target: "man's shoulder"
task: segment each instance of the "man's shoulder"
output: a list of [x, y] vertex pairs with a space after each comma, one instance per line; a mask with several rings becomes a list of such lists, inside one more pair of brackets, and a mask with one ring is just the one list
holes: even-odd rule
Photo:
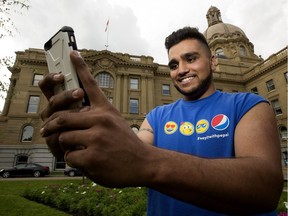
[[182, 99], [179, 99], [174, 102], [167, 104], [160, 105], [155, 107], [155, 108], [150, 111], [146, 117], [148, 117], [152, 116], [157, 117], [165, 115], [168, 113], [172, 112], [175, 108], [179, 108], [179, 104], [181, 104]]
[[264, 98], [256, 94], [249, 92], [237, 92], [233, 93], [225, 92], [219, 92], [219, 97], [221, 97], [225, 99], [229, 99], [229, 98], [231, 99], [238, 100], [242, 101], [240, 100], [252, 100], [250, 99], [255, 100], [253, 99], [261, 100], [265, 100]]
[[175, 101], [174, 102], [161, 105], [158, 106], [153, 109], [162, 109], [160, 110], [171, 109], [173, 107], [177, 106], [182, 103], [182, 99], [179, 99]]

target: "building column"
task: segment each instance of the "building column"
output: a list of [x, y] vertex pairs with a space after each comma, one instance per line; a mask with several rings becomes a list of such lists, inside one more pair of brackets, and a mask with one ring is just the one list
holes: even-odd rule
[[141, 97], [140, 106], [141, 104], [140, 108], [140, 112], [141, 116], [142, 114], [146, 115], [147, 113], [148, 106], [147, 101], [147, 77], [145, 76], [141, 76]]
[[123, 113], [126, 114], [128, 113], [128, 96], [129, 98], [128, 91], [128, 76], [126, 75], [124, 75], [123, 89], [122, 94], [123, 103], [122, 105]]
[[147, 77], [148, 82], [147, 85], [147, 99], [148, 99], [147, 103], [148, 111], [149, 111], [153, 109], [155, 105], [154, 104], [154, 94], [157, 94], [157, 92], [155, 92], [154, 86], [153, 77]]
[[121, 74], [117, 74], [116, 77], [116, 86], [115, 101], [115, 105], [116, 109], [120, 112], [122, 112], [121, 107]]

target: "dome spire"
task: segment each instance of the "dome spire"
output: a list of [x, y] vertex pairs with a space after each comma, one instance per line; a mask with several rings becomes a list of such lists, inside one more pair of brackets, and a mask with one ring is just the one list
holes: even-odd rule
[[206, 15], [206, 16], [208, 23], [208, 27], [209, 27], [216, 24], [221, 23], [222, 23], [221, 13], [219, 9], [217, 7], [211, 6], [208, 11]]

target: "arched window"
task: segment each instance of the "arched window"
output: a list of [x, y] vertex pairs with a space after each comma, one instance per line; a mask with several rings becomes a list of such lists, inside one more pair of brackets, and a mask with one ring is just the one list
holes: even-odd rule
[[224, 52], [222, 48], [217, 48], [215, 52], [216, 57], [224, 56]]
[[283, 139], [287, 139], [287, 128], [285, 126], [281, 126], [279, 129], [281, 138]]
[[246, 50], [244, 46], [240, 46], [240, 56], [246, 56], [247, 55]]
[[28, 125], [24, 127], [22, 131], [21, 142], [31, 142], [32, 140], [33, 135], [34, 131], [34, 128], [32, 126]]
[[100, 72], [102, 73], [98, 73], [95, 78], [100, 88], [114, 88], [114, 82], [113, 78], [109, 73], [105, 72]]

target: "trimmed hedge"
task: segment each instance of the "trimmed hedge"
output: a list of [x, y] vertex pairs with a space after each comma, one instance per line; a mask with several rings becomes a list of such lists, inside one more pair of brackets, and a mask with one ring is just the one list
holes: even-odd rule
[[146, 202], [147, 192], [146, 188], [134, 188], [112, 189], [103, 187], [89, 181], [89, 183], [81, 184], [75, 184], [71, 183], [68, 185], [49, 185], [42, 188], [32, 189], [26, 189], [23, 194], [24, 197], [30, 200], [41, 203], [68, 213], [77, 216], [83, 215], [88, 216], [123, 216], [127, 215], [132, 216], [142, 216], [146, 215], [146, 210], [147, 200]]

